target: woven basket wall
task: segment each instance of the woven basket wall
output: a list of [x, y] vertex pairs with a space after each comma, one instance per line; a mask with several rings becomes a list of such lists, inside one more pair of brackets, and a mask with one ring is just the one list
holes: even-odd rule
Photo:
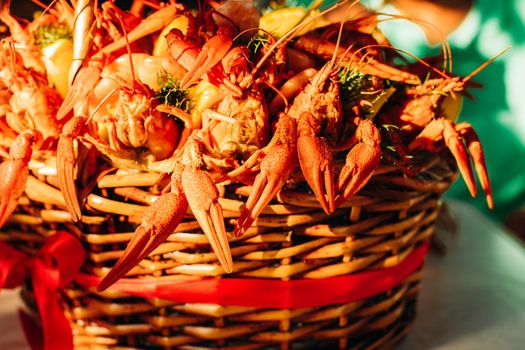
[[[62, 291], [63, 304], [73, 329], [76, 348], [103, 349], [155, 348], [164, 349], [227, 349], [294, 348], [391, 349], [406, 333], [415, 316], [415, 303], [421, 281], [421, 271], [417, 271], [390, 291], [367, 299], [341, 305], [285, 310], [203, 304], [179, 303], [162, 300], [131, 297], [109, 291], [99, 293], [94, 289], [87, 290], [73, 283]], [[224, 276], [273, 279], [322, 278], [344, 275], [396, 265], [416, 247], [431, 237], [440, 206], [440, 197], [457, 177], [455, 168], [450, 161], [434, 156], [425, 161], [418, 176], [410, 177], [391, 166], [382, 165], [365, 188], [329, 217], [323, 213], [314, 196], [300, 189], [282, 191], [244, 237], [230, 240], [234, 262], [234, 274]], [[159, 194], [159, 185], [168, 180], [162, 174], [110, 171], [99, 177], [87, 198], [82, 222], [74, 226], [65, 210], [55, 175], [46, 175], [46, 168], [33, 165], [33, 171], [18, 209], [0, 234], [1, 239], [30, 254], [35, 253], [52, 230], [60, 228], [74, 233], [85, 245], [88, 257], [82, 272], [103, 276], [116, 261], [127, 245], [147, 205], [153, 202]], [[128, 274], [128, 278], [180, 279], [190, 276], [222, 276], [223, 272], [195, 220], [189, 215], [168, 240]], [[227, 226], [230, 231], [251, 188], [239, 185], [226, 186], [221, 201]], [[31, 287], [27, 285], [22, 294], [29, 306], [33, 305]]]

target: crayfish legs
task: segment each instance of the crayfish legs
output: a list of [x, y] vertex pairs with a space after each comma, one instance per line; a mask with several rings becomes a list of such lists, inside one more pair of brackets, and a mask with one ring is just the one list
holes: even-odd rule
[[11, 146], [9, 153], [9, 159], [5, 160], [0, 166], [0, 228], [3, 226], [16, 207], [19, 199], [24, 192], [29, 174], [29, 168], [28, 164], [31, 158], [33, 146], [41, 140], [42, 136], [38, 131], [32, 130], [28, 130], [19, 134]]

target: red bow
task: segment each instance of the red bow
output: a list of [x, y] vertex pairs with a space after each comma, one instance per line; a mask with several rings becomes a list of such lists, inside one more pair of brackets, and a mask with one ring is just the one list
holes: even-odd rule
[[73, 349], [73, 338], [69, 322], [66, 318], [60, 304], [58, 291], [73, 280], [85, 260], [85, 252], [80, 242], [72, 235], [63, 231], [58, 231], [57, 233], [47, 238], [39, 252], [33, 257], [29, 257], [6, 243], [0, 241], [0, 288], [13, 288], [22, 284], [28, 275], [31, 277], [34, 293], [42, 324], [43, 334], [43, 344], [37, 344], [34, 338], [26, 333], [33, 349], [56, 350], [68, 350]]

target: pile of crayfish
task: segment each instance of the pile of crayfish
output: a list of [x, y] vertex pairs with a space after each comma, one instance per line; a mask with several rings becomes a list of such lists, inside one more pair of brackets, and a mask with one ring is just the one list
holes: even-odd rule
[[9, 11], [9, 2], [4, 1], [0, 19], [11, 32], [1, 40], [0, 71], [1, 112], [0, 155], [4, 160], [0, 167], [0, 227], [4, 225], [24, 191], [33, 153], [47, 152], [56, 157], [58, 182], [73, 222], [83, 217], [77, 187], [82, 150], [89, 149], [118, 167], [171, 173], [170, 186], [146, 212], [127, 250], [98, 287], [105, 290], [149, 254], [172, 233], [190, 208], [226, 273], [234, 269], [216, 184], [240, 182], [252, 185], [252, 191], [231, 234], [241, 237], [283, 187], [306, 183], [328, 215], [365, 186], [382, 161], [395, 165], [409, 175], [417, 175], [418, 170], [411, 161], [415, 155], [427, 152], [451, 153], [473, 196], [477, 193], [471, 158], [490, 207], [493, 202], [482, 149], [476, 133], [468, 123], [455, 123], [447, 105], [454, 105], [476, 71], [462, 79], [420, 60], [409, 64], [376, 28], [376, 16], [369, 14], [334, 23], [325, 14], [353, 7], [345, 0], [324, 12], [308, 9], [285, 31], [259, 25], [263, 20], [250, 2], [203, 2], [196, 12], [177, 2], [135, 1], [129, 11], [118, 8], [112, 0], [98, 6], [87, 0], [57, 0], [31, 23], [14, 18]]

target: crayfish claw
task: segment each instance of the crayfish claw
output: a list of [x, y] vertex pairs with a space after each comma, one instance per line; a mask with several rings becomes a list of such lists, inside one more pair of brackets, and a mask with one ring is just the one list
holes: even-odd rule
[[[0, 229], [4, 225], [9, 217], [15, 210], [18, 204], [18, 200], [19, 196], [13, 195], [8, 194], [4, 185], [0, 190], [0, 194], [3, 196], [0, 200]], [[0, 168], [0, 174], [3, 169]]]
[[75, 164], [76, 162], [74, 142], [75, 138], [79, 136], [85, 126], [86, 121], [86, 117], [74, 117], [65, 124], [58, 141], [57, 150], [57, 175], [60, 189], [63, 195], [66, 207], [71, 216], [71, 219], [75, 222], [80, 221], [82, 215], [75, 183]]
[[456, 129], [453, 122], [445, 118], [433, 119], [409, 145], [408, 148], [411, 152], [416, 149], [423, 149], [432, 150], [434, 141], [433, 140], [443, 137], [445, 144], [455, 158], [459, 170], [472, 197], [475, 197], [477, 193], [477, 189], [475, 180], [469, 157], [461, 136]]
[[337, 186], [338, 192], [341, 192], [336, 201], [336, 207], [340, 206], [348, 199], [357, 193], [360, 189], [366, 185], [379, 165], [381, 157], [381, 152], [377, 148], [362, 144], [358, 144], [348, 153], [345, 166], [342, 169], [337, 182]]
[[200, 78], [204, 74], [206, 73], [218, 63], [219, 63], [228, 52], [233, 43], [232, 38], [224, 34], [217, 34], [205, 43], [201, 51], [198, 55], [192, 67], [181, 80], [180, 85], [183, 88], [187, 88]]
[[464, 122], [456, 125], [455, 127], [465, 140], [468, 148], [469, 153], [473, 161], [476, 172], [482, 188], [486, 196], [487, 205], [491, 210], [494, 206], [494, 202], [492, 194], [491, 186], [487, 170], [483, 149], [478, 136], [470, 124]]
[[224, 270], [230, 274], [233, 270], [233, 264], [222, 213], [222, 208], [218, 202], [219, 193], [216, 187], [212, 180], [207, 173], [197, 168], [187, 166], [182, 173], [182, 185], [186, 194], [189, 205], [196, 219], [209, 241], [211, 246]]
[[137, 228], [133, 237], [130, 241], [124, 252], [110, 272], [103, 278], [97, 287], [98, 291], [103, 291], [111, 286], [145, 258], [167, 239], [167, 238], [176, 228], [183, 218], [188, 208], [188, 203], [181, 189], [173, 190], [173, 192], [162, 194], [145, 212], [141, 225]]
[[99, 283], [97, 287], [97, 291], [104, 291], [116, 282], [134, 267], [148, 255], [147, 251], [149, 247], [155, 247], [159, 245], [154, 242], [155, 236], [151, 229], [147, 229], [143, 226], [139, 226], [124, 252], [117, 262], [109, 272]]
[[[74, 172], [75, 164], [65, 157], [61, 157], [59, 151], [57, 151], [57, 175], [60, 189], [63, 195], [67, 209], [73, 222], [79, 222], [82, 216], [74, 179]], [[59, 141], [59, 148], [60, 146], [60, 139]]]
[[5, 160], [0, 166], [0, 228], [4, 225], [17, 206], [19, 199], [23, 193], [29, 176], [29, 168], [28, 164], [32, 155], [32, 148], [35, 143], [40, 140], [42, 136], [39, 132], [32, 130], [28, 130], [18, 135], [11, 146], [9, 154], [9, 159]]
[[212, 203], [207, 216], [208, 227], [203, 227], [204, 232], [209, 232], [208, 236], [211, 245], [226, 273], [233, 273], [233, 262], [223, 218], [222, 208], [219, 203]]
[[275, 179], [270, 180], [263, 174], [261, 173], [257, 175], [253, 185], [252, 190], [243, 210], [240, 215], [236, 223], [233, 234], [237, 237], [241, 236], [246, 232], [261, 213], [266, 206], [280, 190], [284, 184], [285, 180], [279, 179], [275, 180]]
[[359, 124], [356, 133], [356, 137], [360, 142], [353, 147], [347, 155], [345, 165], [342, 169], [337, 182], [336, 189], [340, 194], [336, 200], [336, 207], [340, 206], [345, 201], [357, 193], [360, 189], [366, 185], [379, 165], [381, 158], [381, 152], [380, 145], [381, 139], [379, 131], [375, 125], [369, 120], [362, 120]]
[[[295, 121], [286, 114], [281, 114], [273, 137], [269, 144], [265, 147], [265, 152], [261, 152], [257, 157], [262, 157], [259, 174], [256, 177], [252, 189], [245, 206], [236, 224], [234, 231], [234, 236], [241, 236], [251, 225], [257, 218], [265, 207], [282, 188], [290, 175], [296, 167], [298, 162], [297, 149], [297, 125]], [[256, 162], [255, 158], [251, 161]]]
[[461, 138], [450, 121], [446, 121], [445, 124], [445, 128], [443, 132], [443, 136], [446, 144], [456, 160], [458, 167], [467, 186], [472, 196], [475, 197], [477, 193], [477, 188], [467, 151], [463, 142]]
[[74, 109], [82, 106], [87, 97], [93, 90], [100, 79], [100, 75], [102, 71], [101, 62], [93, 61], [90, 65], [79, 70], [68, 92], [57, 113], [57, 119], [62, 120]]
[[332, 160], [332, 153], [324, 138], [320, 137], [312, 137], [308, 136], [302, 137], [300, 133], [297, 143], [299, 162], [304, 176], [314, 193], [325, 213], [329, 215], [335, 210], [334, 175]]

